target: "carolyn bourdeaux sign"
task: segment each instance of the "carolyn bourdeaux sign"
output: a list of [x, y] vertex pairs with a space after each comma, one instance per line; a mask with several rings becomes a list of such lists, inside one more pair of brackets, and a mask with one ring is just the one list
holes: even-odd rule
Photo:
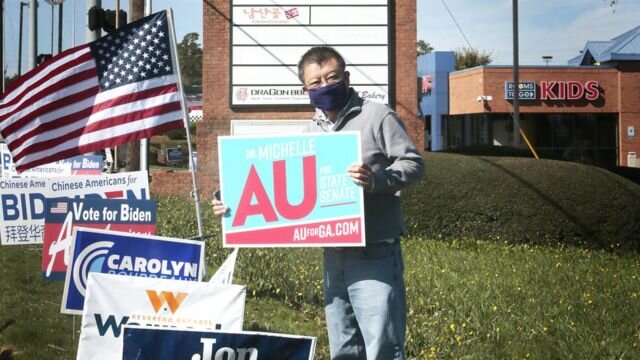
[[[122, 332], [124, 324], [131, 325], [206, 330], [241, 331], [243, 323], [246, 291], [245, 286], [235, 285], [220, 285], [204, 282], [143, 278], [138, 277], [134, 278], [117, 275], [91, 273], [89, 277], [85, 309], [83, 313], [81, 334], [78, 349], [77, 359], [105, 360], [122, 359]], [[157, 359], [159, 358], [143, 356], [136, 359]]]
[[314, 351], [316, 339], [312, 337], [258, 332], [201, 331], [168, 329], [133, 326], [126, 325], [124, 329], [122, 360], [152, 359], [157, 360], [216, 360], [220, 359], [249, 360], [271, 359], [286, 360], [312, 360]]
[[81, 199], [55, 198], [46, 200], [46, 207], [42, 263], [41, 268], [43, 280], [64, 281], [66, 272], [70, 257], [70, 248], [74, 227], [79, 226], [83, 227], [128, 232], [140, 234], [154, 235], [156, 228], [156, 204], [154, 200], [116, 199]]
[[219, 168], [222, 200], [231, 211], [222, 218], [224, 247], [278, 247], [365, 246], [363, 198], [362, 189], [349, 178], [346, 168], [361, 159], [360, 136], [359, 132], [340, 132], [269, 136], [219, 136]]
[[146, 171], [133, 172], [93, 176], [85, 175], [66, 177], [44, 178], [22, 178], [0, 179], [0, 244], [7, 245], [38, 244], [43, 243], [46, 198], [66, 197], [71, 198], [110, 198], [149, 199], [149, 192], [148, 175]]
[[128, 233], [76, 227], [73, 231], [73, 237], [71, 247], [71, 261], [67, 269], [61, 309], [61, 313], [74, 314], [81, 314], [85, 299], [87, 279], [90, 272], [95, 272], [130, 276], [193, 281], [201, 281], [203, 273], [204, 253], [204, 241], [187, 240], [147, 235], [140, 235]]

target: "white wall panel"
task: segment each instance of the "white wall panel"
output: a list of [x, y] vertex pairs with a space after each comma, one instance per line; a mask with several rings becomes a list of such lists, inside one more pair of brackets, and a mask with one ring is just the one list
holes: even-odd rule
[[361, 45], [387, 45], [387, 27], [381, 26], [314, 26], [295, 28], [287, 26], [268, 26], [263, 27], [234, 27], [232, 32], [234, 45], [254, 45], [258, 44], [267, 45], [292, 45], [307, 44], [312, 45], [319, 44], [342, 45], [340, 44]]
[[361, 24], [374, 25], [386, 25], [388, 21], [386, 7], [354, 7], [342, 6], [340, 7], [314, 7], [311, 13], [310, 21], [311, 25], [338, 24], [342, 25], [346, 23], [353, 25]]
[[[234, 65], [255, 65], [259, 64], [266, 65], [296, 65], [304, 52], [308, 50], [311, 46], [237, 46], [233, 48], [233, 61]], [[384, 45], [376, 46], [335, 46], [335, 48], [345, 59], [346, 63], [357, 64], [373, 64], [386, 65], [388, 58], [388, 47]]]

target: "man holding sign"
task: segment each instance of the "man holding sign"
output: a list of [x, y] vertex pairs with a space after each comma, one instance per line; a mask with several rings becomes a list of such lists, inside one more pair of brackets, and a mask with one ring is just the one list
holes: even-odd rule
[[[349, 72], [345, 70], [345, 62], [341, 55], [331, 47], [321, 46], [309, 49], [298, 62], [298, 75], [317, 112], [308, 128], [309, 132], [326, 132], [359, 131], [361, 135], [362, 161], [353, 164], [346, 169], [350, 178], [364, 189], [366, 247], [327, 247], [324, 251], [324, 300], [331, 355], [331, 359], [405, 359], [404, 346], [406, 323], [406, 295], [403, 277], [403, 263], [400, 245], [400, 236], [406, 233], [401, 210], [400, 190], [424, 177], [424, 162], [398, 115], [386, 105], [362, 99], [349, 85]], [[215, 214], [224, 215], [228, 209], [221, 201], [213, 200]]]

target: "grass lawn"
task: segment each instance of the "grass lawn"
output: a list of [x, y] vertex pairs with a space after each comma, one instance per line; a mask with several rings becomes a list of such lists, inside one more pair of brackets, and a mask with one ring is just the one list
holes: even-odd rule
[[[514, 245], [472, 240], [441, 242], [408, 237], [404, 242], [404, 247], [409, 306], [407, 349], [410, 358], [531, 359], [572, 358], [581, 359], [640, 359], [640, 257], [574, 248], [556, 249], [542, 246]], [[37, 246], [0, 247], [0, 324], [12, 318], [14, 323], [0, 334], [0, 347], [11, 345], [19, 354], [16, 359], [75, 359], [80, 318], [59, 314], [62, 283], [41, 283], [39, 272], [40, 255]], [[281, 297], [283, 291], [273, 290], [272, 297], [259, 285], [250, 280], [245, 315], [245, 329], [310, 335], [319, 337], [316, 359], [328, 359], [323, 311], [317, 301], [293, 301]], [[288, 260], [301, 254], [306, 268], [313, 269], [319, 262], [319, 251], [307, 251], [276, 249], [262, 253], [263, 257], [273, 260]], [[275, 267], [262, 272], [264, 278], [282, 276]], [[309, 282], [299, 284], [299, 293], [317, 281], [315, 274]], [[246, 276], [241, 266], [235, 275], [240, 279]], [[247, 253], [257, 250], [242, 250], [239, 257]]]
[[[428, 177], [403, 194], [405, 212], [411, 235], [403, 241], [408, 304], [407, 355], [412, 359], [640, 359], [640, 186], [601, 169], [572, 163], [525, 159], [481, 157], [425, 153]], [[316, 359], [329, 359], [322, 303], [321, 249], [242, 249], [239, 255], [235, 273], [236, 283], [248, 286], [244, 329], [318, 336]], [[41, 246], [0, 246], [0, 360], [3, 347], [16, 350], [16, 359], [75, 359], [81, 318], [59, 313], [63, 283], [42, 283], [40, 279]], [[197, 233], [193, 205], [183, 199], [158, 198], [158, 235], [185, 238]], [[212, 217], [210, 206], [202, 205], [205, 234], [218, 234], [207, 240], [206, 255], [209, 268], [215, 270], [230, 251], [221, 248], [218, 220]]]

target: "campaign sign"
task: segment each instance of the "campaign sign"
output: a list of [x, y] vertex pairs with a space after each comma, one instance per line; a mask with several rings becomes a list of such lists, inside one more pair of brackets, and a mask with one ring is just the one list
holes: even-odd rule
[[101, 175], [97, 176], [81, 175], [66, 177], [42, 178], [22, 178], [0, 179], [0, 244], [5, 245], [38, 244], [43, 243], [46, 199], [59, 197], [78, 198], [104, 198], [149, 199], [149, 189], [148, 176], [146, 171], [133, 172]]
[[17, 174], [9, 149], [5, 143], [0, 143], [0, 178], [9, 178]]
[[124, 329], [122, 359], [127, 360], [152, 359], [157, 360], [216, 360], [221, 359], [250, 360], [267, 359], [290, 360], [313, 360], [316, 339], [311, 337], [259, 332], [201, 331], [143, 327], [126, 325]]
[[17, 172], [10, 153], [5, 144], [1, 144], [4, 146], [1, 148], [3, 167], [3, 177], [44, 177], [59, 176], [82, 175], [98, 175], [102, 174], [103, 166], [103, 158], [99, 155], [80, 155], [66, 159], [60, 160], [47, 164], [42, 165], [26, 170], [19, 174]]
[[222, 219], [224, 247], [296, 247], [327, 246], [365, 246], [363, 195], [362, 189], [351, 180], [346, 169], [352, 164], [361, 160], [360, 136], [357, 132], [303, 134], [260, 136], [219, 136], [219, 170], [222, 201], [231, 211]]
[[102, 174], [104, 166], [104, 158], [100, 155], [80, 155], [64, 160], [62, 160], [71, 163], [71, 175], [98, 175]]
[[[85, 310], [83, 314], [81, 332], [78, 349], [77, 359], [106, 360], [122, 358], [122, 337], [124, 325], [132, 325], [182, 329], [190, 328], [205, 331], [219, 330], [228, 331], [242, 331], [246, 291], [245, 287], [238, 285], [219, 285], [206, 282], [172, 280], [91, 273], [88, 282]], [[155, 357], [140, 357], [137, 359], [155, 359]]]
[[182, 151], [180, 147], [175, 147], [173, 148], [166, 148], [166, 158], [167, 162], [173, 163], [174, 162], [181, 162], [183, 158], [182, 153]]
[[71, 247], [71, 260], [66, 273], [65, 284], [61, 306], [61, 312], [69, 314], [82, 314], [88, 274], [94, 272], [140, 277], [197, 281], [202, 279], [204, 259], [204, 242], [163, 237], [76, 227], [73, 231]]
[[73, 233], [73, 228], [77, 226], [142, 234], [154, 235], [156, 228], [156, 203], [152, 200], [101, 199], [97, 198], [85, 199], [54, 198], [46, 200], [42, 263], [41, 268], [43, 280], [64, 281], [66, 272], [70, 257], [70, 246]]

